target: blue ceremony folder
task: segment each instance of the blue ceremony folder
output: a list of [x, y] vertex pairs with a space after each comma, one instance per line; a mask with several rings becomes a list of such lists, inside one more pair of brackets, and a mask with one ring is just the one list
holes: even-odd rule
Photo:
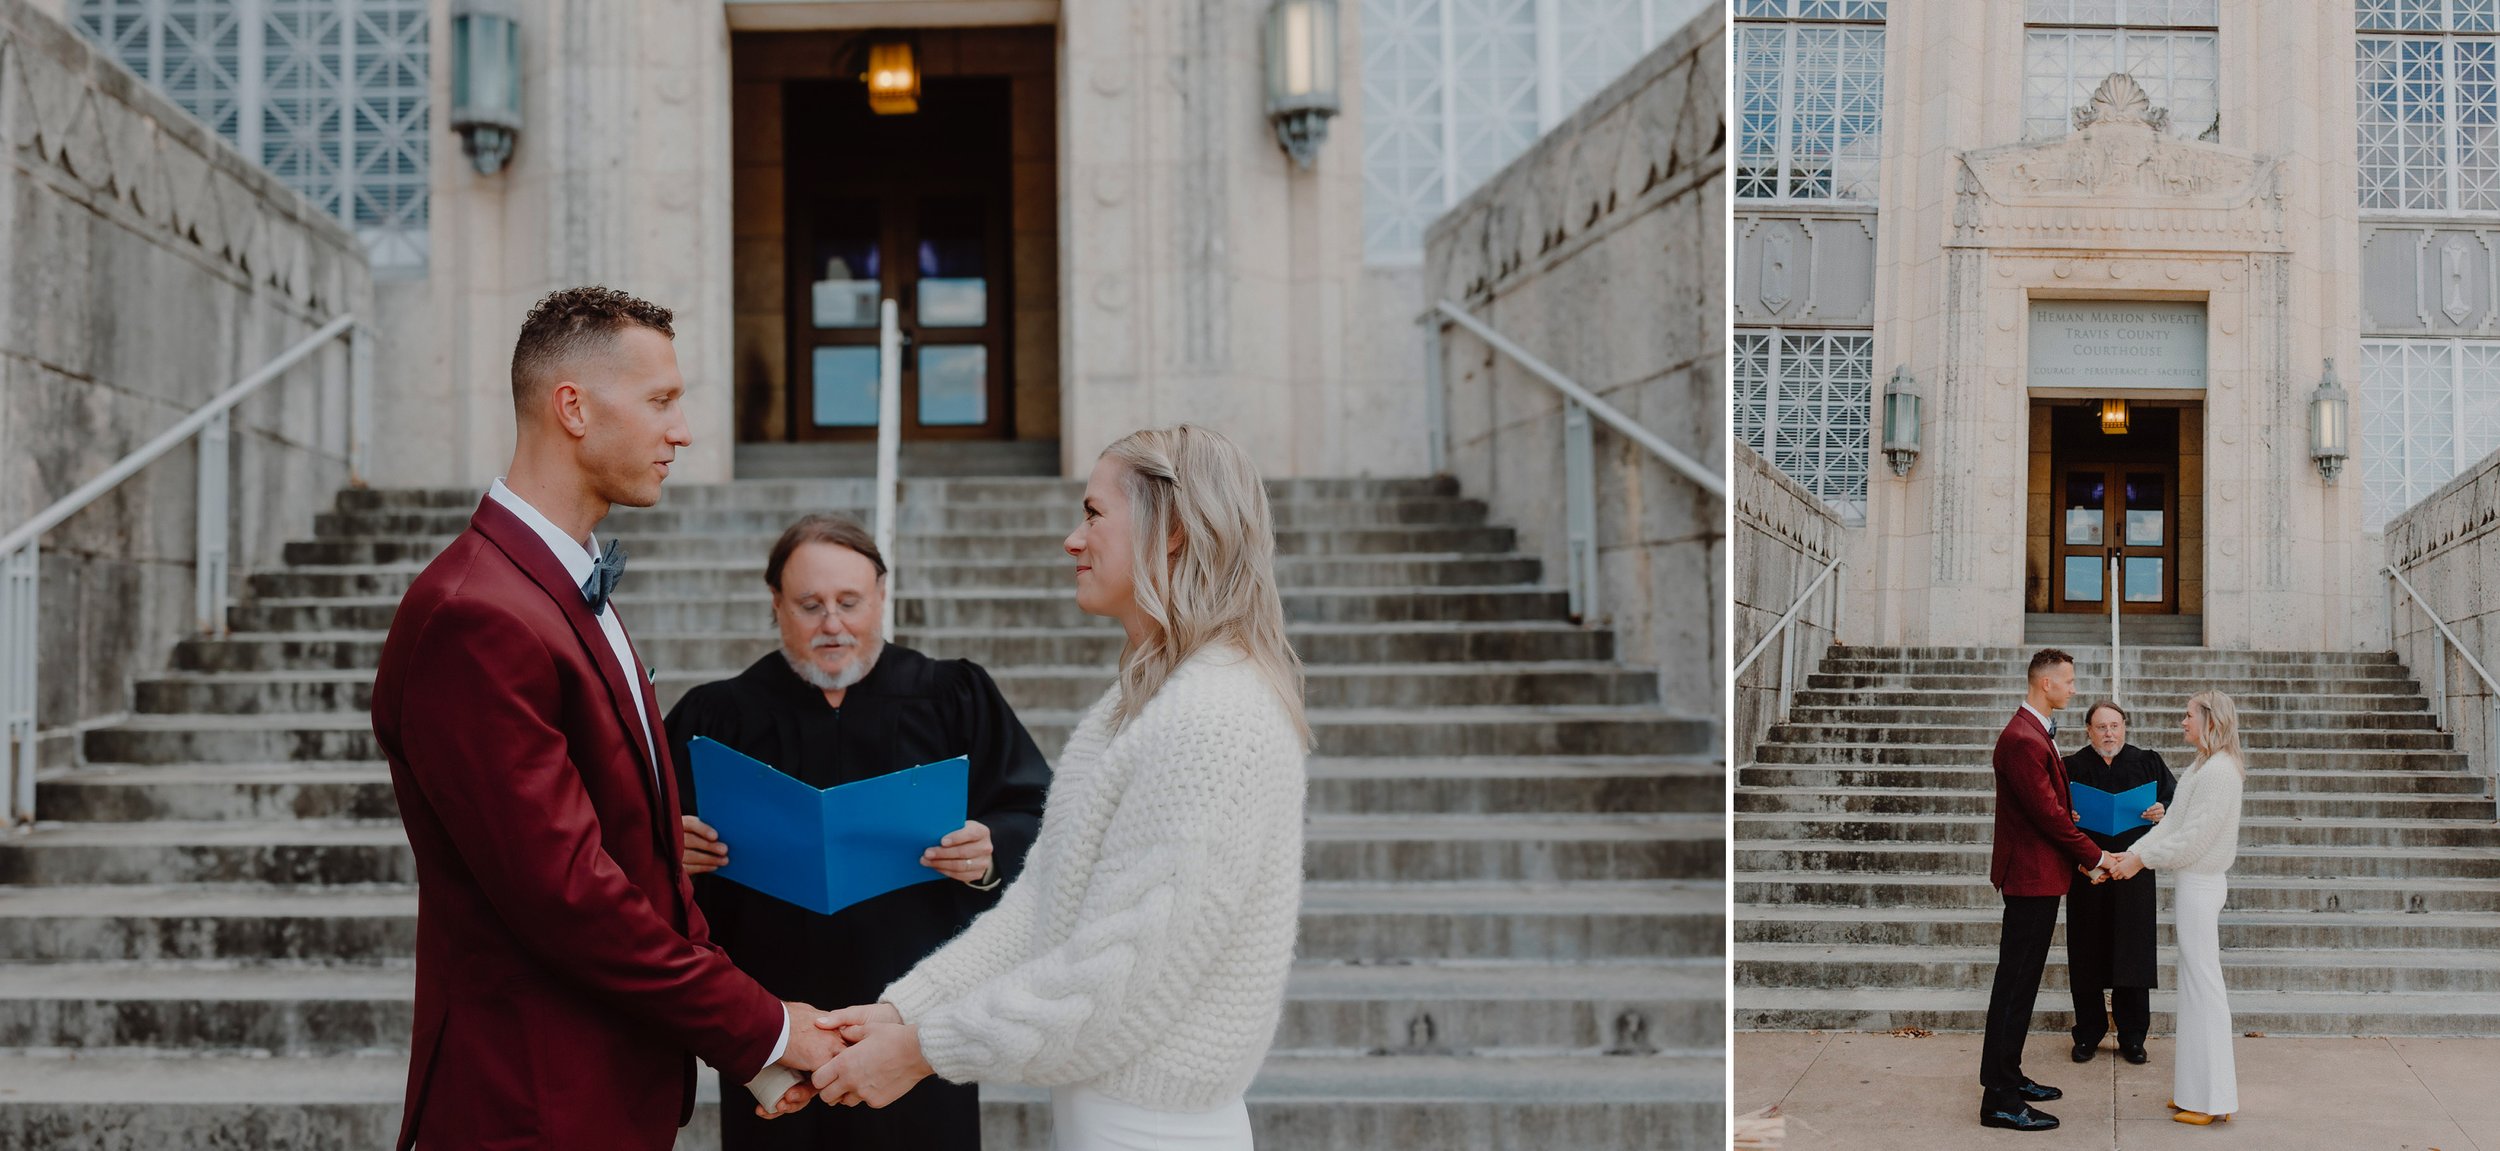
[[2115, 794], [2083, 784], [2070, 782], [2071, 802], [2078, 817], [2078, 826], [2088, 832], [2104, 835], [2115, 835], [2150, 824], [2139, 815], [2157, 802], [2158, 786], [2156, 782], [2148, 782], [2124, 792]]
[[965, 824], [968, 806], [968, 759], [962, 756], [820, 790], [707, 737], [691, 741], [691, 764], [701, 815], [727, 845], [730, 862], [712, 874], [824, 915], [899, 888], [946, 878], [919, 862], [923, 852]]

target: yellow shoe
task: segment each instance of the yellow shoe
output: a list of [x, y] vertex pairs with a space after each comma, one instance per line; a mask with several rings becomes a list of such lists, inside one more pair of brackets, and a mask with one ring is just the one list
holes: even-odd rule
[[[2173, 1116], [2174, 1121], [2186, 1124], [2204, 1126], [2219, 1122], [2229, 1122], [2230, 1114], [2214, 1115], [2182, 1109], [2178, 1109], [2178, 1113]], [[2176, 1103], [2171, 1104], [2175, 1109]]]

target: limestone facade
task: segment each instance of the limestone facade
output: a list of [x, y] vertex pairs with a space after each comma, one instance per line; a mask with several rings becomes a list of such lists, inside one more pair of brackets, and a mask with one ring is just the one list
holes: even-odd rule
[[[1429, 229], [1424, 280], [1430, 298], [1451, 300], [1719, 475], [1724, 475], [1724, 28], [1705, 18], [1676, 33]], [[1724, 696], [1724, 665], [1700, 654], [1721, 651], [1725, 636], [1725, 503], [1637, 445], [1600, 424], [1595, 428], [1598, 616], [1618, 630], [1624, 658], [1662, 668], [1662, 697], [1671, 708], [1717, 714]], [[1520, 525], [1521, 549], [1541, 555], [1553, 581], [1567, 571], [1562, 395], [1464, 330], [1445, 335], [1441, 375], [1447, 395], [1448, 469], [1469, 493], [1489, 501], [1496, 521]]]
[[2074, 114], [2083, 126], [2061, 137], [2026, 139], [2023, 100], [2028, 5], [1967, 0], [1894, 0], [1885, 19], [1881, 144], [1873, 204], [1737, 203], [1737, 324], [1860, 324], [1873, 335], [1871, 409], [1897, 365], [1924, 391], [1923, 452], [1906, 478], [1882, 465], [1880, 411], [1871, 422], [1864, 522], [1847, 532], [1854, 579], [1842, 639], [1862, 643], [1957, 645], [2020, 643], [2027, 611], [2044, 607], [2048, 498], [2042, 405], [2090, 398], [2033, 381], [2026, 310], [2036, 301], [2198, 301], [2205, 307], [2206, 370], [2202, 388], [2129, 390], [2140, 402], [2185, 404], [2176, 526], [2194, 536], [2172, 559], [2182, 577], [2176, 594], [2202, 610], [2204, 643], [2225, 648], [2373, 648], [2386, 642], [2369, 573], [2381, 552], [2376, 534], [2363, 531], [2357, 466], [2330, 485], [2310, 459], [2310, 397], [2331, 358], [2351, 389], [2360, 352], [2352, 5], [2338, 0], [2222, 0], [2218, 7], [2219, 128], [2214, 141], [2154, 128], [2161, 111], [2126, 83]]
[[[93, 49], [42, 5], [0, 0], [0, 239], [0, 529], [14, 529], [341, 313], [371, 317], [375, 298], [362, 247], [344, 227]], [[74, 725], [128, 708], [130, 678], [160, 668], [175, 641], [194, 632], [198, 457], [191, 445], [170, 454], [47, 535], [41, 545], [40, 724], [47, 734], [46, 758], [66, 753]], [[232, 420], [229, 545], [237, 565], [269, 565], [348, 478], [347, 352], [335, 343], [240, 406]]]
[[[1773, 636], [1776, 625], [1841, 553], [1846, 529], [1838, 516], [1823, 502], [1742, 442], [1734, 445], [1732, 547], [1735, 576], [1729, 596], [1733, 659], [1741, 660]], [[1779, 702], [1783, 681], [1798, 690], [1836, 637], [1836, 609], [1845, 600], [1849, 573], [1845, 567], [1834, 573], [1797, 614], [1793, 648], [1784, 639], [1773, 640], [1733, 683], [1732, 727], [1725, 745], [1749, 756], [1780, 718]]]
[[[2434, 694], [2434, 707], [2445, 707], [2443, 728], [2455, 734], [2456, 747], [2483, 763], [2493, 750], [2496, 695], [2466, 661], [2468, 654], [2486, 670], [2500, 676], [2500, 599], [2490, 592], [2500, 567], [2500, 454], [2494, 454], [2388, 523], [2385, 534], [2387, 560], [2428, 603], [2429, 613], [2381, 574], [2373, 573], [2368, 590], [2381, 597], [2397, 657], [2413, 670], [2426, 693], [2437, 693], [2444, 673], [2445, 695]], [[2430, 614], [2434, 612], [2466, 646], [2463, 654], [2442, 639]]]

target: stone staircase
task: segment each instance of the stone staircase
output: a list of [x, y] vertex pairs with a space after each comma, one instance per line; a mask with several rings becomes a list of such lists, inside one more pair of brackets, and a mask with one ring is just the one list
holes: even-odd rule
[[[2184, 770], [2179, 708], [2194, 689], [2220, 687], [2238, 701], [2249, 762], [2241, 846], [2220, 928], [2236, 1028], [2282, 1035], [2500, 1035], [2500, 836], [2489, 786], [2436, 726], [2420, 688], [2390, 654], [2128, 649], [2123, 684], [2135, 712], [2129, 736]], [[1738, 770], [1734, 817], [1735, 1021], [1739, 1029], [1980, 1030], [1994, 970], [2001, 904], [1987, 880], [1994, 799], [1989, 747], [2020, 699], [2027, 649], [1833, 648], [1799, 693], [1792, 713]], [[2077, 648], [2080, 694], [2061, 719], [2060, 748], [2080, 747], [2083, 709], [2108, 689], [2108, 648]], [[2033, 1027], [2060, 1031], [2071, 1025], [2061, 929]], [[2169, 882], [2161, 883], [2164, 980], [2173, 961]], [[2155, 992], [2156, 1034], [2169, 1027], [2170, 991]]]
[[[1250, 1096], [1260, 1146], [1274, 1150], [1397, 1147], [1494, 1149], [1698, 1146], [1723, 1134], [1724, 829], [1715, 722], [1665, 713], [1651, 671], [1617, 662], [1610, 632], [1571, 625], [1539, 565], [1446, 480], [1299, 480], [1274, 483], [1285, 601], [1316, 727], [1300, 957], [1274, 1053]], [[85, 733], [83, 765], [42, 779], [43, 826], [0, 845], [0, 1147], [384, 1147], [397, 1128], [409, 1028], [414, 919], [412, 865], [368, 720], [372, 672], [399, 593], [469, 517], [475, 491], [347, 491], [278, 569], [251, 574], [229, 638], [181, 643], [167, 672], [139, 684], [128, 721]], [[907, 481], [897, 546], [898, 641], [988, 665], [1046, 751], [1056, 751], [1083, 707], [1110, 682], [1119, 632], [1076, 611], [1057, 543], [1076, 515], [1080, 486], [1053, 478]], [[635, 556], [621, 603], [668, 706], [690, 685], [731, 674], [771, 647], [761, 562], [776, 532], [803, 509], [865, 507], [865, 482], [822, 480], [673, 488], [661, 509], [619, 512], [608, 524]], [[1003, 1087], [986, 1093], [988, 1147], [1046, 1147], [1049, 1112], [1040, 1092]], [[708, 1105], [679, 1145], [718, 1145]]]

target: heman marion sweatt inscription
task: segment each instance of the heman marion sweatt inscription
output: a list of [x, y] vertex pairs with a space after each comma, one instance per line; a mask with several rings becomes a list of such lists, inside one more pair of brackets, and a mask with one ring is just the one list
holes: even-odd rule
[[2034, 388], [2145, 389], [2203, 389], [2206, 385], [2207, 344], [2206, 307], [2202, 302], [2043, 300], [2030, 303], [2029, 385]]

